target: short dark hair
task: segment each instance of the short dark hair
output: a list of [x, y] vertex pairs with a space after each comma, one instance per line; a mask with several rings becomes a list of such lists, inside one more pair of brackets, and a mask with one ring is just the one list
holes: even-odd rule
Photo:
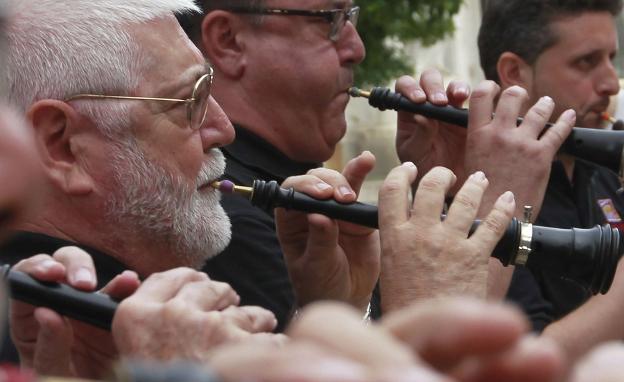
[[264, 6], [265, 0], [196, 0], [203, 10], [202, 14], [189, 13], [181, 14], [177, 16], [182, 27], [189, 37], [197, 46], [201, 46], [201, 27], [204, 16], [215, 10], [232, 8], [235, 7], [240, 8], [259, 9]]
[[499, 82], [499, 77], [497, 71], [497, 64], [500, 57], [504, 52], [511, 52], [516, 54], [532, 66], [542, 53], [557, 42], [557, 37], [550, 26], [554, 21], [588, 12], [608, 12], [617, 17], [622, 9], [622, 0], [485, 0], [483, 18], [479, 33], [478, 42], [481, 66], [487, 79]]

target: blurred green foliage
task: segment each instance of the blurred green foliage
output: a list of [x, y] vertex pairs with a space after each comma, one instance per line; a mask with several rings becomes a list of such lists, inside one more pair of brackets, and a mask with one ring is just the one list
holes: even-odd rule
[[453, 16], [457, 14], [462, 4], [462, 0], [354, 0], [361, 8], [360, 16], [357, 28], [366, 46], [367, 56], [365, 60], [356, 70], [356, 85], [373, 85], [384, 84], [402, 74], [411, 74], [413, 70], [413, 64], [407, 55], [401, 49], [402, 43], [418, 40], [426, 46], [454, 32]]

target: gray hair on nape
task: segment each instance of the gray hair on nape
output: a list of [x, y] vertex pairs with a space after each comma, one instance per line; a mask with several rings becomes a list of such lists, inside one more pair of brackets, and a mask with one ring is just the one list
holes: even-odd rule
[[[3, 76], [8, 86], [8, 101], [24, 112], [35, 102], [44, 99], [65, 99], [73, 95], [83, 93], [118, 95], [126, 95], [137, 87], [140, 80], [140, 69], [143, 61], [141, 48], [128, 31], [130, 26], [160, 18], [174, 13], [201, 12], [193, 0], [74, 0], [70, 1], [48, 0], [8, 0], [11, 15], [7, 28], [8, 53], [6, 59], [6, 70]], [[130, 120], [129, 107], [125, 102], [109, 102], [81, 100], [74, 102], [76, 110], [91, 119], [106, 136], [115, 136], [122, 134]]]

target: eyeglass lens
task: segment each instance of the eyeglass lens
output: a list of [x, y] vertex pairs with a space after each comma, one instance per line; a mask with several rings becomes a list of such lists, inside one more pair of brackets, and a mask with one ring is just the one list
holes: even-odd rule
[[190, 119], [191, 127], [194, 131], [200, 129], [207, 117], [210, 93], [212, 81], [212, 76], [208, 74], [199, 79], [193, 94], [194, 102], [190, 104]]
[[350, 21], [354, 27], [358, 25], [357, 24], [359, 13], [359, 7], [353, 7], [353, 8], [339, 12], [335, 13], [333, 22], [332, 23], [332, 28], [330, 32], [330, 40], [336, 41], [339, 37], [347, 21]]

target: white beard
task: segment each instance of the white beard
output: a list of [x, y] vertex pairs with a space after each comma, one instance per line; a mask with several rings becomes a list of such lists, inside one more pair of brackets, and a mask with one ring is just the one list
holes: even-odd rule
[[107, 214], [112, 223], [134, 235], [143, 235], [147, 240], [164, 245], [187, 266], [199, 269], [207, 260], [224, 250], [229, 243], [231, 236], [231, 225], [228, 217], [220, 204], [220, 193], [209, 186], [199, 191], [198, 187], [222, 175], [225, 168], [225, 160], [220, 150], [212, 149], [202, 166], [194, 186], [190, 187], [181, 179], [169, 173], [166, 169], [147, 159], [133, 139], [117, 144], [111, 159], [115, 174], [116, 189], [107, 202]]

